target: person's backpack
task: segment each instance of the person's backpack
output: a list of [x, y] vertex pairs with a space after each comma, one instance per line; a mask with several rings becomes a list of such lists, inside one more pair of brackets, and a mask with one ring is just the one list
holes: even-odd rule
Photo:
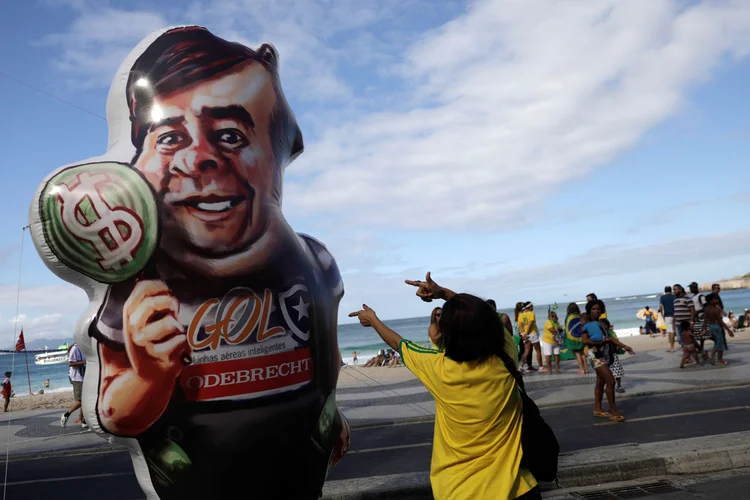
[[548, 482], [557, 481], [558, 459], [560, 451], [559, 444], [554, 433], [549, 425], [543, 419], [539, 409], [532, 399], [527, 395], [522, 378], [516, 367], [514, 362], [503, 349], [500, 354], [501, 359], [517, 383], [522, 401], [522, 412], [523, 418], [522, 425], [521, 440], [523, 455], [522, 462], [537, 480]]

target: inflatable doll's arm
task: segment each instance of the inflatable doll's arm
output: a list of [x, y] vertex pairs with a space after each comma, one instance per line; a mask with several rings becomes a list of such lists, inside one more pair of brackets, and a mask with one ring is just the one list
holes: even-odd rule
[[103, 369], [100, 399], [102, 403], [101, 416], [105, 427], [111, 432], [122, 435], [137, 435], [146, 430], [162, 415], [171, 399], [177, 379], [181, 373], [185, 356], [190, 355], [184, 328], [178, 320], [179, 303], [162, 281], [154, 280], [145, 280], [137, 283], [123, 307], [123, 322], [124, 350], [118, 351], [104, 344], [100, 345]]

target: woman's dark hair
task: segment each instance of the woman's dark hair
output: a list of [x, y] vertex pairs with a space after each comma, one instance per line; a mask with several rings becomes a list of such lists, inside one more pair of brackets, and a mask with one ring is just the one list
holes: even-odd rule
[[580, 316], [580, 309], [578, 305], [574, 302], [573, 302], [568, 305], [567, 309], [567, 313], [568, 315], [573, 314], [579, 314]]
[[457, 294], [444, 304], [443, 311], [439, 324], [446, 356], [453, 361], [462, 362], [482, 361], [502, 352], [505, 334], [501, 320], [497, 313], [483, 299], [467, 294]]
[[515, 320], [517, 323], [520, 312], [524, 309], [523, 308], [524, 304], [522, 303], [524, 302], [517, 302], [515, 306], [514, 312], [515, 316]]
[[5, 373], [5, 377], [10, 377], [12, 374], [12, 372], [8, 372], [10, 371], [6, 372]]
[[606, 311], [606, 307], [603, 301], [602, 301], [598, 299], [595, 299], [586, 303], [586, 312], [590, 314], [592, 309], [595, 305], [599, 305], [601, 314], [605, 313]]
[[434, 324], [438, 323], [438, 318], [437, 314], [440, 310], [441, 312], [441, 317], [442, 315], [442, 308], [440, 307], [436, 307], [432, 310], [430, 318], [430, 324]]

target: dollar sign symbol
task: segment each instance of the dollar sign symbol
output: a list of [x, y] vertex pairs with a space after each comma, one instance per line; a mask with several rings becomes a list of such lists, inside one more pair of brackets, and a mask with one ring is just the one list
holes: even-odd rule
[[99, 255], [97, 262], [104, 271], [117, 271], [133, 260], [143, 241], [143, 221], [129, 209], [122, 207], [111, 207], [101, 196], [102, 188], [113, 180], [105, 173], [94, 173], [84, 172], [77, 175], [77, 182], [70, 185], [63, 183], [59, 184], [57, 193], [62, 202], [61, 219], [66, 229], [76, 237], [91, 244]]

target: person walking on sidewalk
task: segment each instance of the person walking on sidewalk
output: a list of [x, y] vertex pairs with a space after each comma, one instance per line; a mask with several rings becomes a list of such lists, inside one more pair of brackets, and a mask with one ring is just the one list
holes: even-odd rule
[[[674, 284], [673, 289], [675, 294], [674, 305], [673, 327], [675, 331], [675, 335], [678, 343], [681, 347], [683, 344], [681, 329], [680, 325], [682, 321], [689, 321], [692, 330], [694, 334], [695, 309], [693, 300], [685, 294], [685, 290], [680, 284]], [[675, 352], [674, 341], [671, 338], [669, 352]]]
[[483, 299], [467, 294], [457, 294], [436, 284], [428, 273], [425, 281], [406, 281], [417, 288], [417, 295], [427, 302], [437, 299], [446, 300], [438, 326], [444, 342], [444, 351], [431, 350], [403, 338], [380, 321], [375, 311], [366, 305], [348, 316], [357, 317], [363, 326], [372, 327], [389, 346], [400, 349], [404, 363], [426, 387], [436, 401], [435, 427], [430, 477], [433, 495], [436, 500], [516, 499], [540, 500], [541, 496], [535, 478], [522, 463], [523, 450], [521, 445], [522, 417], [522, 402], [516, 381], [500, 357], [503, 352], [512, 358], [515, 350], [510, 332], [504, 329], [500, 318]]
[[2, 383], [2, 393], [4, 400], [4, 412], [8, 412], [8, 410], [12, 393], [12, 386], [10, 378], [13, 373], [9, 371], [5, 373], [5, 378]]
[[689, 321], [686, 320], [681, 322], [681, 326], [683, 337], [683, 356], [679, 367], [683, 369], [688, 360], [692, 358], [696, 361], [696, 369], [702, 365], [698, 356], [693, 334]]
[[672, 293], [672, 286], [666, 286], [664, 295], [660, 296], [660, 301], [659, 312], [664, 319], [666, 328], [665, 333], [668, 337], [670, 343], [673, 349], [675, 332], [674, 327], [674, 303], [675, 297]]
[[705, 320], [710, 334], [714, 342], [714, 347], [709, 361], [714, 365], [718, 352], [718, 361], [719, 365], [724, 366], [728, 364], [723, 358], [723, 354], [728, 348], [726, 338], [725, 331], [732, 337], [734, 337], [732, 330], [724, 323], [718, 295], [712, 293], [707, 298], [708, 305], [705, 310]]
[[60, 423], [64, 429], [71, 414], [80, 409], [80, 419], [74, 423], [81, 424], [84, 429], [88, 428], [83, 414], [82, 405], [82, 389], [85, 372], [86, 359], [79, 347], [74, 343], [69, 349], [68, 361], [69, 367], [69, 377], [70, 381], [73, 386], [74, 404], [61, 416]]

